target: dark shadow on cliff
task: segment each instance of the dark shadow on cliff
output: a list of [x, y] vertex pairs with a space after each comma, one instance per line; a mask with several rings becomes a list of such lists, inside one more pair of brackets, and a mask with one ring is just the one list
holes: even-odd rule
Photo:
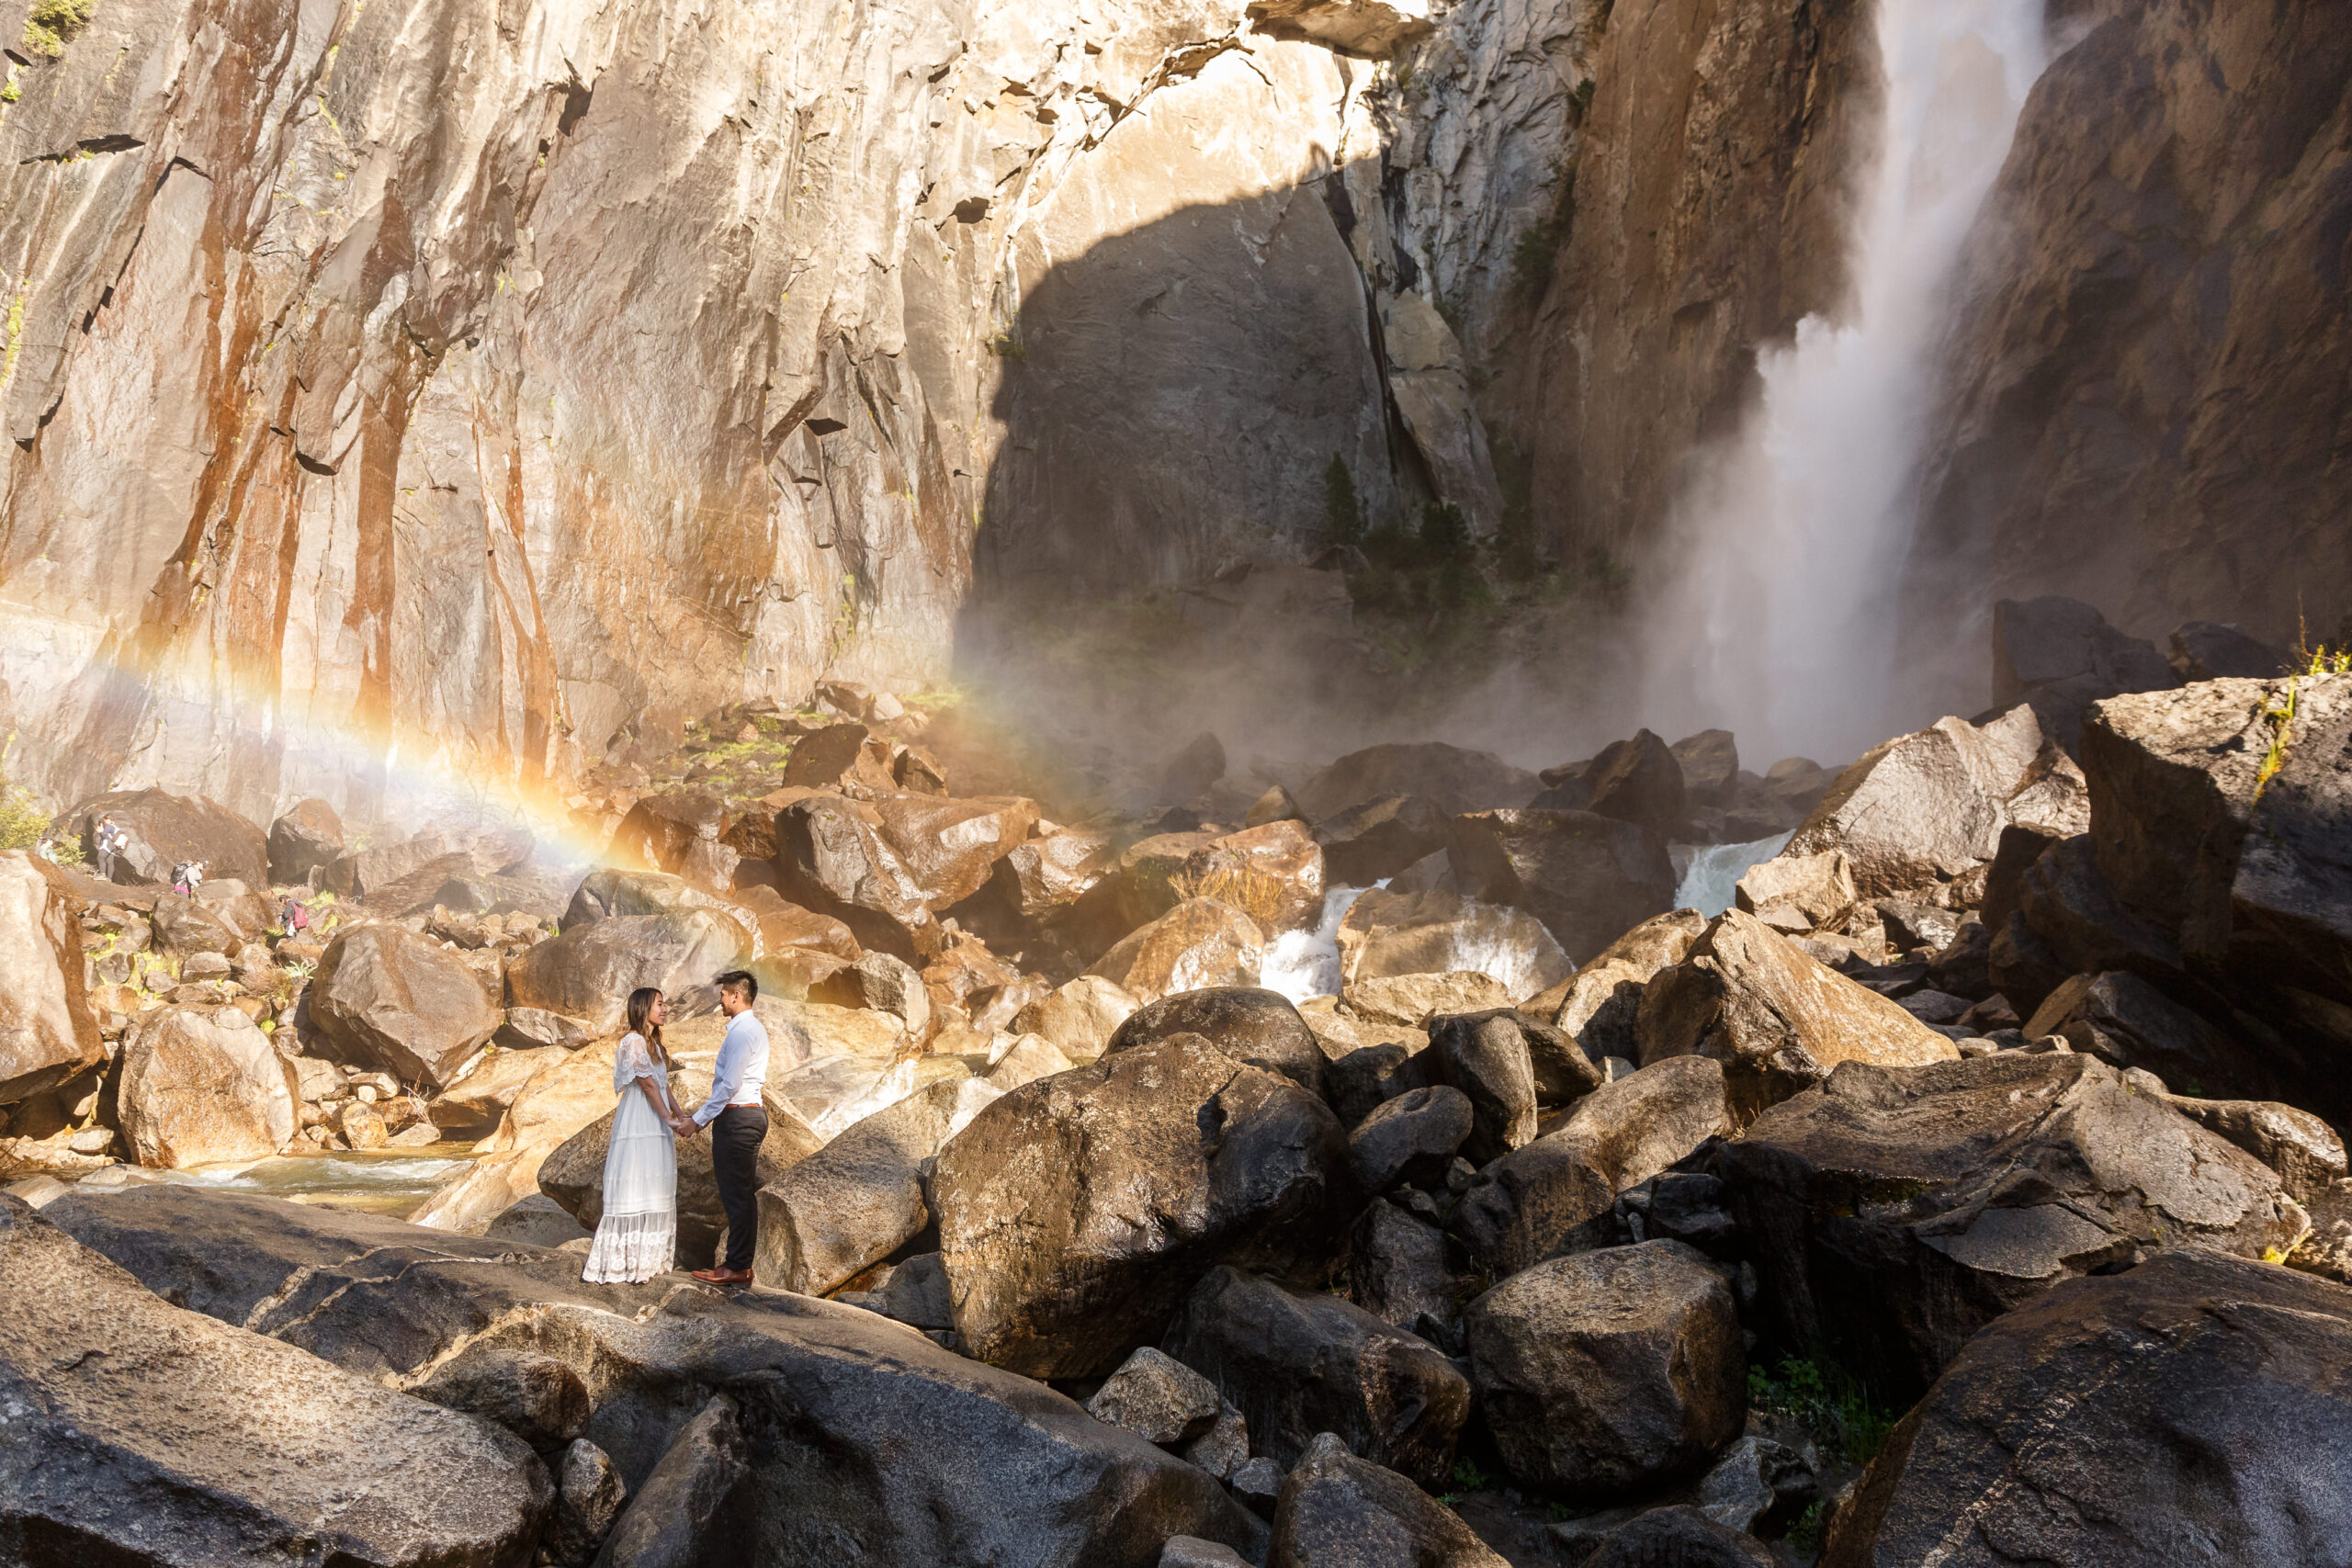
[[985, 483], [972, 596], [958, 619], [956, 672], [991, 715], [1055, 747], [1107, 799], [1204, 729], [1220, 737], [1233, 785], [1252, 793], [1340, 752], [1382, 739], [1434, 739], [1496, 750], [1537, 767], [1590, 751], [1617, 723], [1600, 694], [1621, 689], [1605, 583], [1464, 539], [1458, 560], [1424, 559], [1419, 544], [1434, 486], [1391, 386], [1380, 319], [1348, 245], [1356, 221], [1334, 176], [1218, 206], [1186, 208], [1047, 265], [1035, 238], [1015, 243], [1023, 297], [989, 345], [1002, 374], [990, 407], [1005, 438]]

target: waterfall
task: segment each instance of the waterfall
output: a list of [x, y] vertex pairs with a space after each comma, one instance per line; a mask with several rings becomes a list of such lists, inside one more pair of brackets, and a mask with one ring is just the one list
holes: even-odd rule
[[1839, 761], [1922, 716], [1892, 713], [1895, 589], [1915, 517], [1917, 467], [1954, 269], [1972, 225], [2007, 155], [2024, 98], [2045, 63], [2042, 0], [1879, 0], [1876, 31], [1887, 96], [1878, 156], [1860, 194], [1849, 250], [1852, 298], [1844, 320], [1806, 317], [1792, 343], [1758, 353], [1761, 397], [1736, 440], [1706, 464], [1673, 522], [1680, 570], [1651, 615], [1647, 653], [1650, 712], [1672, 716], [1673, 734], [1717, 724], [1734, 728], [1758, 758], [1797, 753]]

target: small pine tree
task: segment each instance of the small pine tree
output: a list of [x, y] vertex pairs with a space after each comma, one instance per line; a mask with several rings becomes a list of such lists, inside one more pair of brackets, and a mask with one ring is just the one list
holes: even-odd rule
[[1351, 474], [1342, 456], [1335, 451], [1324, 475], [1325, 520], [1328, 541], [1333, 545], [1350, 547], [1358, 545], [1363, 536], [1363, 515]]
[[1467, 522], [1459, 506], [1452, 502], [1431, 502], [1424, 506], [1419, 531], [1419, 541], [1423, 556], [1432, 563], [1444, 563], [1468, 559], [1473, 550]]

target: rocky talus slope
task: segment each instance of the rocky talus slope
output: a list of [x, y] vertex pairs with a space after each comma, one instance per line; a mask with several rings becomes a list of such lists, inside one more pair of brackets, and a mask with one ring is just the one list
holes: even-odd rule
[[[260, 828], [217, 803], [132, 791], [85, 802], [69, 833], [110, 815], [130, 837], [115, 882], [15, 852], [0, 856], [0, 1547], [17, 1562], [221, 1565], [309, 1553], [390, 1564], [1314, 1565], [2154, 1563], [2182, 1539], [2259, 1542], [2263, 1562], [2328, 1562], [2352, 1511], [2352, 1175], [2341, 1136], [2352, 1016], [2352, 676], [2184, 673], [2070, 601], [2002, 606], [1998, 712], [1893, 738], [1845, 767], [1742, 768], [1733, 735], [1634, 736], [1537, 775], [1434, 742], [1371, 748], [1289, 780], [1232, 777], [1212, 738], [1153, 762], [1147, 809], [1073, 817], [1057, 796], [957, 788], [1022, 783], [1020, 753], [944, 716], [836, 686], [830, 712], [715, 711], [684, 750], [605, 786], [606, 864], [560, 874], [524, 835], [474, 826], [356, 848], [322, 801]], [[617, 998], [661, 986], [680, 1094], [706, 1093], [718, 1032], [710, 977], [735, 964], [759, 974], [772, 1048], [752, 1288], [581, 1282], [609, 1140]], [[237, 1191], [251, 1173], [385, 1151], [462, 1157], [405, 1220]], [[1778, 835], [1717, 911], [1674, 908], [1673, 849]], [[680, 1148], [677, 1262], [704, 1262], [726, 1224], [704, 1140]], [[1326, 961], [1302, 983], [1296, 944], [1360, 877]], [[157, 884], [190, 857], [223, 872], [188, 898]]]

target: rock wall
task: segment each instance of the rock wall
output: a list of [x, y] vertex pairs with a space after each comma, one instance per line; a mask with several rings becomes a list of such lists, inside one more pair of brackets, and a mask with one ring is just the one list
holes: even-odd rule
[[[6, 284], [0, 524], [0, 716], [18, 735], [9, 769], [58, 800], [147, 782], [206, 791], [258, 817], [305, 793], [367, 813], [427, 775], [559, 785], [627, 726], [755, 694], [797, 702], [824, 675], [905, 686], [942, 676], [976, 563], [1005, 587], [1171, 581], [1319, 545], [1322, 470], [1340, 454], [1376, 518], [1444, 494], [1491, 529], [1501, 504], [1455, 323], [1491, 320], [1504, 260], [1565, 156], [1590, 0], [1398, 7], [1366, 0], [1243, 6], [1238, 0], [1112, 0], [1083, 6], [773, 0], [745, 7], [296, 0], [102, 0], [85, 27], [13, 58], [0, 122], [0, 280]], [[0, 35], [24, 32], [27, 0], [5, 0]]]
[[1657, 534], [1682, 480], [1684, 459], [1701, 442], [1730, 434], [1754, 390], [1756, 346], [1789, 337], [1805, 313], [1836, 308], [1845, 286], [1848, 211], [1881, 96], [1869, 0], [1808, 0], [1793, 6], [1754, 0], [1619, 0], [1608, 12], [1554, 272], [1533, 325], [1534, 344], [1517, 369], [1515, 430], [1532, 460], [1532, 503], [1540, 530], [1558, 547], [1623, 550]]
[[[2184, 619], [2235, 621], [2278, 643], [2335, 637], [2352, 599], [2352, 35], [2341, 6], [2311, 1], [2252, 8], [2165, 0], [2101, 19], [2045, 73], [2028, 105], [2000, 184], [1973, 241], [1949, 354], [1949, 395], [1928, 460], [1922, 525], [1908, 574], [1912, 662], [1974, 634], [1996, 598], [2056, 592], [2095, 602], [2129, 630], [2159, 637]], [[1948, 683], [1981, 694], [1984, 670], [1972, 664]]]

